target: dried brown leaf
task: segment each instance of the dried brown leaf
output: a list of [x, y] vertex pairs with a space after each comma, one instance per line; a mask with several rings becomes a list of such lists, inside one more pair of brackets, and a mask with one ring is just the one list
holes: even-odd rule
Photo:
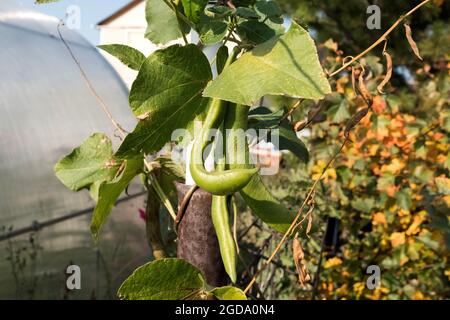
[[297, 234], [294, 238], [293, 243], [293, 255], [294, 261], [298, 275], [300, 284], [304, 285], [304, 284], [310, 280], [310, 277], [306, 268], [304, 258], [304, 252], [300, 242], [297, 237]]
[[383, 90], [385, 86], [390, 80], [392, 76], [393, 67], [393, 63], [392, 58], [388, 52], [386, 51], [382, 53], [385, 56], [386, 60], [386, 74], [384, 78], [380, 84], [378, 85], [377, 90], [380, 94], [384, 94]]
[[420, 54], [419, 49], [416, 43], [412, 37], [412, 32], [411, 28], [408, 24], [404, 24], [406, 37], [409, 44], [415, 55], [421, 60], [423, 60], [423, 59]]

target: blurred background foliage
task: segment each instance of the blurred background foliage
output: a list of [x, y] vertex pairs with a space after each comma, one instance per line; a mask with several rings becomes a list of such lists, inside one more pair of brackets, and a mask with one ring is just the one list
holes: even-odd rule
[[[290, 247], [283, 249], [279, 257], [258, 279], [259, 287], [253, 288], [251, 293], [255, 298], [308, 299], [450, 299], [450, 268], [448, 263], [450, 243], [450, 175], [449, 44], [449, 2], [435, 1], [418, 11], [408, 20], [424, 61], [416, 58], [407, 42], [402, 24], [389, 36], [387, 50], [393, 57], [395, 75], [382, 96], [375, 90], [386, 74], [386, 62], [382, 54], [382, 45], [360, 61], [366, 72], [367, 86], [374, 96], [372, 110], [349, 136], [351, 140], [327, 171], [317, 190], [313, 215], [313, 226], [309, 236], [305, 234], [306, 222], [299, 238], [305, 252], [304, 263], [312, 279], [304, 284], [299, 284]], [[316, 39], [323, 65], [330, 72], [341, 66], [346, 56], [357, 54], [374, 42], [399, 17], [421, 1], [353, 1], [277, 0], [283, 9], [312, 33]], [[308, 143], [312, 159], [306, 166], [294, 157], [285, 155], [279, 175], [267, 179], [273, 192], [292, 208], [298, 208], [313, 180], [319, 177], [328, 160], [336, 153], [343, 141], [345, 123], [365, 103], [353, 90], [350, 72], [344, 72], [331, 80], [335, 90], [323, 103], [304, 102], [293, 115], [293, 123], [303, 123], [315, 113], [312, 123], [301, 131], [303, 140]], [[267, 231], [260, 233], [261, 225], [257, 231], [245, 233], [241, 246], [254, 254], [258, 252], [263, 261], [271, 253], [280, 237]], [[366, 8], [375, 3], [382, 9], [381, 30], [368, 30], [366, 26]], [[367, 289], [366, 282], [368, 275], [366, 271], [368, 265], [378, 265], [381, 269], [381, 286], [374, 290]], [[243, 270], [243, 285], [251, 267], [254, 256], [246, 258]], [[281, 107], [291, 106], [295, 101], [284, 99], [272, 99], [272, 103]], [[320, 262], [321, 270], [316, 272]]]

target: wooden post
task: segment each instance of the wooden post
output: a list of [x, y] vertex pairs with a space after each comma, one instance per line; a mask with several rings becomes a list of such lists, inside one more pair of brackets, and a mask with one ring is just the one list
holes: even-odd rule
[[[178, 227], [178, 235], [177, 256], [188, 261], [202, 271], [208, 284], [212, 286], [225, 286], [229, 280], [224, 268], [221, 257], [217, 238], [211, 217], [211, 207], [212, 195], [201, 189], [197, 189], [192, 196], [186, 209], [183, 217]], [[191, 187], [180, 183], [176, 183], [178, 195], [179, 203], [183, 200], [184, 196]]]

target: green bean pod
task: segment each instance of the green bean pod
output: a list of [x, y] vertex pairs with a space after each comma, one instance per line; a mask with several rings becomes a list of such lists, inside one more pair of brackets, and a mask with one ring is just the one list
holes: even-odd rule
[[[217, 99], [211, 99], [207, 115], [201, 133], [194, 143], [191, 154], [190, 169], [192, 177], [198, 186], [214, 195], [230, 195], [240, 190], [249, 183], [253, 176], [258, 172], [258, 168], [249, 168], [235, 169], [218, 172], [209, 172], [204, 168], [203, 157], [203, 153], [209, 142], [210, 129], [216, 129], [222, 124], [225, 114], [227, 108], [228, 102]], [[227, 60], [227, 65], [231, 64], [234, 60], [237, 54], [236, 49]]]
[[[228, 203], [228, 196], [217, 196], [213, 195], [211, 211], [213, 224], [217, 235], [222, 260], [226, 271], [233, 283], [235, 283], [237, 278], [236, 267], [237, 256], [235, 243], [231, 229], [229, 216]], [[221, 173], [225, 168], [225, 160], [224, 155], [218, 162], [216, 169]]]
[[[264, 184], [260, 175], [254, 175], [250, 181], [240, 192], [241, 195], [254, 214], [255, 214], [268, 225], [274, 229], [282, 233], [286, 232], [294, 218], [295, 214], [280, 203], [270, 192]], [[227, 134], [227, 150], [226, 157], [228, 161], [227, 168], [231, 169], [242, 168], [249, 168], [253, 167], [250, 161], [250, 155], [246, 138], [245, 141], [245, 161], [242, 163], [242, 151], [238, 140], [235, 135]], [[247, 125], [249, 107], [240, 105], [230, 105], [226, 117], [224, 127], [229, 130], [247, 130]]]

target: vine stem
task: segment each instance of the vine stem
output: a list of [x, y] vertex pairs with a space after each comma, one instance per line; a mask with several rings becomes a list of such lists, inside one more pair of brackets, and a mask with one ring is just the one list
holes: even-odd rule
[[174, 227], [175, 231], [178, 231], [178, 226], [183, 218], [188, 205], [195, 191], [199, 188], [197, 185], [193, 185], [187, 192], [183, 198], [179, 207], [178, 212], [174, 221]]
[[286, 241], [289, 236], [293, 231], [296, 226], [298, 221], [302, 214], [304, 209], [309, 201], [312, 197], [318, 184], [324, 175], [326, 171], [342, 151], [348, 140], [348, 136], [342, 144], [338, 151], [334, 155], [328, 162], [325, 167], [322, 171], [321, 175], [315, 180], [308, 193], [299, 210], [287, 231], [286, 231], [274, 250], [267, 260], [265, 261], [263, 265], [256, 273], [243, 292], [246, 293], [251, 289], [260, 273], [270, 264]]
[[[186, 16], [179, 14], [178, 18], [179, 18], [184, 22], [190, 26], [192, 28], [194, 27], [193, 23], [186, 18]], [[162, 0], [171, 9], [175, 12], [177, 12], [176, 8], [173, 5], [173, 4], [172, 0]]]
[[183, 40], [186, 46], [189, 43], [183, 30], [182, 25], [181, 15], [178, 9], [178, 7], [180, 0], [173, 0], [175, 1], [169, 0], [172, 5], [172, 9], [173, 9], [176, 15], [179, 29], [182, 36]]
[[68, 51], [72, 59], [76, 64], [88, 89], [95, 98], [113, 125], [119, 133], [122, 140], [126, 136], [127, 132], [114, 118], [112, 114], [104, 101], [101, 97], [97, 92], [93, 86], [80, 63], [73, 52], [69, 45], [64, 38], [61, 32], [60, 28], [65, 22], [61, 19], [57, 26], [57, 31], [60, 39]]
[[305, 100], [301, 98], [297, 100], [297, 101], [289, 110], [282, 118], [280, 122], [280, 123], [285, 120], [292, 115], [295, 111], [301, 104], [301, 103]]
[[330, 74], [329, 77], [332, 77], [337, 74], [344, 70], [353, 63], [361, 58], [367, 54], [387, 39], [388, 35], [403, 21], [424, 5], [431, 1], [432, 0], [424, 0], [419, 4], [405, 14], [399, 17], [391, 27], [377, 40], [370, 46], [365, 50], [356, 56], [352, 58], [349, 62], [345, 63], [342, 67]]

